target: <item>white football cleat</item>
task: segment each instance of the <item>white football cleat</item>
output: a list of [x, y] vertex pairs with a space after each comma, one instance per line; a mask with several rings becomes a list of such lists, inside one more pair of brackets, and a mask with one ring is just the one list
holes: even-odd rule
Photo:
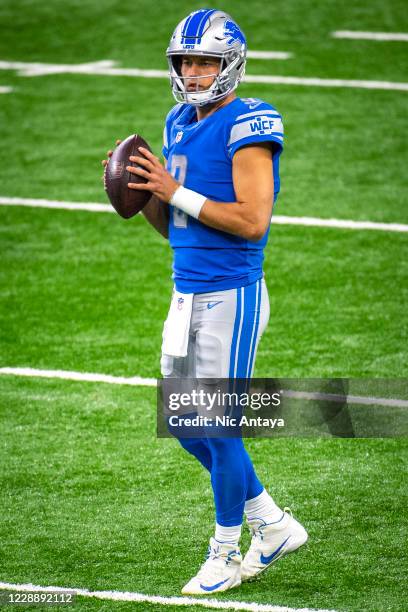
[[206, 560], [195, 577], [194, 577], [182, 588], [182, 594], [187, 595], [205, 595], [228, 590], [241, 584], [241, 563], [242, 559], [238, 545], [226, 543], [221, 543], [211, 537]]
[[267, 524], [261, 519], [255, 520], [251, 520], [250, 529], [252, 533], [252, 538], [250, 547], [243, 560], [241, 568], [241, 580], [244, 581], [250, 580], [256, 577], [273, 563], [287, 554], [296, 550], [308, 540], [308, 534], [302, 525], [292, 517], [291, 512], [289, 508], [285, 508], [282, 517], [279, 521]]

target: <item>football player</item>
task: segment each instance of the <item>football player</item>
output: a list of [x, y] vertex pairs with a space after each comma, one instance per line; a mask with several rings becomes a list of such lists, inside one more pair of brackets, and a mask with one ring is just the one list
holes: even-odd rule
[[[166, 160], [165, 168], [157, 157], [144, 148], [140, 149], [145, 157], [131, 157], [140, 167], [128, 167], [129, 172], [145, 177], [147, 183], [130, 183], [129, 188], [149, 191], [153, 194], [142, 214], [163, 235], [168, 238], [174, 254], [173, 275], [175, 287], [168, 318], [164, 328], [161, 367], [163, 377], [190, 377], [198, 379], [251, 378], [258, 344], [269, 318], [269, 300], [262, 269], [263, 252], [267, 242], [273, 206], [279, 191], [279, 159], [283, 145], [282, 118], [275, 108], [259, 99], [237, 97], [235, 91], [244, 74], [247, 44], [243, 32], [228, 14], [215, 9], [195, 11], [178, 24], [171, 38], [167, 52], [172, 90], [178, 104], [169, 111], [165, 124], [163, 153]], [[180, 438], [180, 444], [210, 472], [215, 504], [216, 525], [206, 560], [197, 573], [182, 589], [183, 594], [208, 594], [227, 590], [255, 577], [284, 555], [297, 549], [308, 540], [305, 528], [288, 513], [279, 508], [260, 482], [241, 438], [209, 437]], [[239, 544], [244, 513], [252, 534], [251, 546], [242, 560]]]

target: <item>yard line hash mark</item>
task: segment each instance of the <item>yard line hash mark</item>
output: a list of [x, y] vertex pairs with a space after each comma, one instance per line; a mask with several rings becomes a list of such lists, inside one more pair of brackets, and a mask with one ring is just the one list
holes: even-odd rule
[[78, 596], [102, 600], [136, 602], [142, 602], [159, 605], [167, 605], [187, 607], [196, 606], [213, 609], [222, 610], [230, 610], [254, 612], [335, 612], [334, 610], [302, 608], [290, 608], [285, 606], [281, 606], [268, 604], [259, 604], [254, 602], [232, 601], [225, 601], [186, 597], [178, 597], [174, 596], [170, 597], [151, 595], [135, 592], [109, 591], [90, 591], [86, 589], [61, 587], [55, 586], [41, 586], [30, 584], [16, 584], [4, 582], [0, 582], [0, 589], [14, 591], [45, 592], [70, 592]]
[[[285, 225], [292, 225], [357, 230], [372, 230], [408, 233], [408, 224], [392, 223], [386, 223], [367, 221], [358, 221], [342, 219], [326, 219], [310, 217], [296, 217], [280, 215], [273, 215], [272, 224]], [[108, 204], [100, 203], [90, 203], [40, 199], [9, 197], [4, 196], [0, 198], [0, 206], [16, 206], [57, 209], [64, 210], [94, 212], [115, 213], [114, 209]]]
[[[168, 80], [168, 72], [164, 70], [129, 68], [118, 68], [117, 63], [111, 60], [100, 60], [102, 61], [79, 64], [53, 64], [0, 61], [0, 70], [17, 70], [19, 76], [28, 77], [67, 73], [76, 74], [85, 74], [105, 76], [121, 76], [151, 78], [160, 78]], [[293, 85], [319, 87], [334, 87], [357, 88], [380, 90], [408, 91], [408, 83], [383, 81], [338, 79], [324, 79], [317, 77], [308, 78], [287, 76], [255, 75], [246, 75], [242, 82], [255, 83]]]

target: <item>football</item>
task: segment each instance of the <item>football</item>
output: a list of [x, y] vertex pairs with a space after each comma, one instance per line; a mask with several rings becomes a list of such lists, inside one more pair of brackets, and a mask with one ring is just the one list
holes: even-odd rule
[[140, 135], [134, 134], [125, 139], [114, 151], [104, 171], [104, 186], [110, 201], [112, 205], [119, 215], [127, 219], [137, 214], [147, 203], [151, 197], [150, 191], [141, 191], [128, 188], [128, 182], [139, 183], [143, 183], [147, 182], [145, 178], [131, 173], [126, 170], [126, 166], [133, 166], [137, 168], [138, 164], [129, 160], [129, 156], [138, 156], [143, 157], [142, 153], [137, 148], [142, 147], [151, 150], [147, 142]]

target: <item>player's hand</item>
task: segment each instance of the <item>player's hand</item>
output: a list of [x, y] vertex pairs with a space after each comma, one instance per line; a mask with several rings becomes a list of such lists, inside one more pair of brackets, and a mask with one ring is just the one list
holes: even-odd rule
[[157, 157], [144, 147], [139, 147], [139, 151], [146, 157], [130, 156], [130, 161], [135, 162], [142, 167], [127, 166], [127, 170], [131, 173], [144, 177], [148, 183], [128, 183], [129, 189], [145, 190], [149, 191], [163, 202], [169, 202], [175, 191], [180, 185], [164, 167]]
[[[109, 150], [108, 149], [107, 154], [108, 159], [104, 159], [100, 161], [104, 168], [105, 167], [107, 166], [111, 157], [113, 153], [113, 150]], [[115, 146], [118, 146], [122, 141], [118, 139], [115, 143]], [[102, 182], [104, 179], [104, 174], [102, 177]]]
[[[110, 159], [113, 153], [113, 150], [109, 150], [108, 149], [107, 154], [108, 159], [101, 160], [101, 164], [105, 167], [107, 165], [108, 165]], [[115, 143], [115, 146], [118, 146], [123, 141], [118, 139]]]

